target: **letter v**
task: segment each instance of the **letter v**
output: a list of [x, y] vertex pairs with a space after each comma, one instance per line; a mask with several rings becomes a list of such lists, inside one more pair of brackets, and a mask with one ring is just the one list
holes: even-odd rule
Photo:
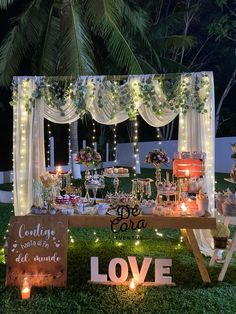
[[142, 264], [140, 271], [139, 273], [139, 271], [136, 257], [132, 256], [128, 256], [128, 260], [130, 265], [134, 280], [139, 284], [143, 283], [144, 282], [149, 268], [151, 263], [152, 259], [151, 257], [145, 257]]

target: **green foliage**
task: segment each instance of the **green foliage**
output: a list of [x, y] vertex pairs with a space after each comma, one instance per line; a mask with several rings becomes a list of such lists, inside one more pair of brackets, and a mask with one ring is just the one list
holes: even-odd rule
[[68, 20], [63, 31], [62, 40], [62, 44], [60, 47], [60, 65], [61, 71], [65, 75], [88, 75], [94, 73], [95, 69], [93, 51], [91, 35], [88, 31], [88, 27], [85, 22], [83, 18], [84, 11], [82, 6], [74, 2], [70, 2], [68, 9], [68, 16], [66, 17]]
[[212, 229], [211, 232], [212, 236], [218, 238], [228, 238], [230, 234], [230, 231], [228, 227], [222, 223], [217, 223], [216, 225], [216, 229]]
[[12, 28], [6, 36], [0, 48], [0, 81], [1, 85], [7, 86], [12, 78], [17, 72], [22, 63], [29, 54], [33, 46], [37, 44], [39, 35], [42, 30], [43, 24], [47, 15], [46, 9], [37, 6], [37, 0], [34, 0], [29, 4], [23, 12], [19, 16], [12, 20]]
[[0, 9], [9, 9], [7, 8], [17, 0], [0, 0]]

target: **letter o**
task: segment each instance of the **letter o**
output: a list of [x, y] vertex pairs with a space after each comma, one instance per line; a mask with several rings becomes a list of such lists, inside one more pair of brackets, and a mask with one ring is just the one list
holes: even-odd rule
[[[111, 260], [109, 264], [109, 276], [111, 280], [112, 281], [116, 283], [122, 283], [127, 280], [128, 274], [128, 265], [126, 261], [124, 259], [120, 258], [115, 258]], [[121, 268], [121, 273], [120, 277], [117, 277], [116, 272], [116, 268], [117, 264], [119, 264]]]

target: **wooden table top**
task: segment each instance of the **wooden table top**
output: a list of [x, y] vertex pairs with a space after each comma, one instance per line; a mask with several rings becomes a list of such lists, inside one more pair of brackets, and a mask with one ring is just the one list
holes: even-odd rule
[[[131, 216], [127, 219], [122, 220], [120, 223], [124, 222], [128, 223], [131, 219], [136, 225], [140, 220], [144, 220], [147, 225], [146, 228], [160, 228], [183, 229], [216, 229], [216, 218], [212, 217], [171, 217], [151, 215], [140, 215], [135, 217]], [[83, 215], [76, 215], [72, 216], [68, 216], [68, 221], [69, 227], [84, 227], [105, 228], [109, 228], [111, 225], [111, 221], [117, 217], [115, 216], [106, 215], [102, 216], [96, 215], [97, 216]]]

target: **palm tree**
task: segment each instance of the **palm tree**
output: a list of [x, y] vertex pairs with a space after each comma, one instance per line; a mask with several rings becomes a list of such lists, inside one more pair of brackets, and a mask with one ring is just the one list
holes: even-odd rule
[[[22, 69], [27, 59], [27, 74], [52, 76], [57, 75], [74, 76], [81, 75], [121, 73], [140, 74], [146, 72], [156, 72], [162, 69], [157, 51], [161, 51], [161, 56], [167, 50], [178, 44], [180, 46], [187, 45], [190, 41], [187, 36], [176, 38], [168, 38], [168, 31], [162, 36], [155, 37], [156, 29], [151, 39], [158, 49], [153, 49], [148, 39], [147, 32], [149, 25], [149, 16], [137, 2], [121, 0], [38, 0], [24, 1], [23, 5], [15, 0], [0, 0], [0, 9], [6, 9], [10, 6], [16, 6], [17, 15], [12, 19], [11, 28], [0, 47], [0, 85], [8, 86], [13, 75], [25, 74]], [[72, 151], [76, 153], [78, 149], [77, 130], [77, 123], [73, 123], [71, 129]]]
[[[97, 74], [104, 69], [103, 64], [108, 58], [110, 63], [116, 64], [119, 72], [139, 73], [143, 72], [134, 44], [134, 37], [138, 35], [145, 43], [146, 39], [145, 30], [147, 26], [147, 16], [141, 8], [131, 8], [124, 0], [83, 0], [79, 1], [73, 0], [34, 0], [25, 2], [23, 8], [19, 8], [19, 12], [12, 22], [11, 28], [0, 47], [0, 85], [9, 85], [12, 76], [24, 72], [20, 69], [25, 60], [30, 64], [30, 73], [40, 75], [67, 75], [71, 76]], [[77, 126], [75, 122], [71, 129], [71, 137], [73, 141], [72, 150], [76, 150], [77, 142], [75, 134], [77, 134]], [[18, 1], [12, 0], [0, 0], [0, 9], [6, 9]]]

